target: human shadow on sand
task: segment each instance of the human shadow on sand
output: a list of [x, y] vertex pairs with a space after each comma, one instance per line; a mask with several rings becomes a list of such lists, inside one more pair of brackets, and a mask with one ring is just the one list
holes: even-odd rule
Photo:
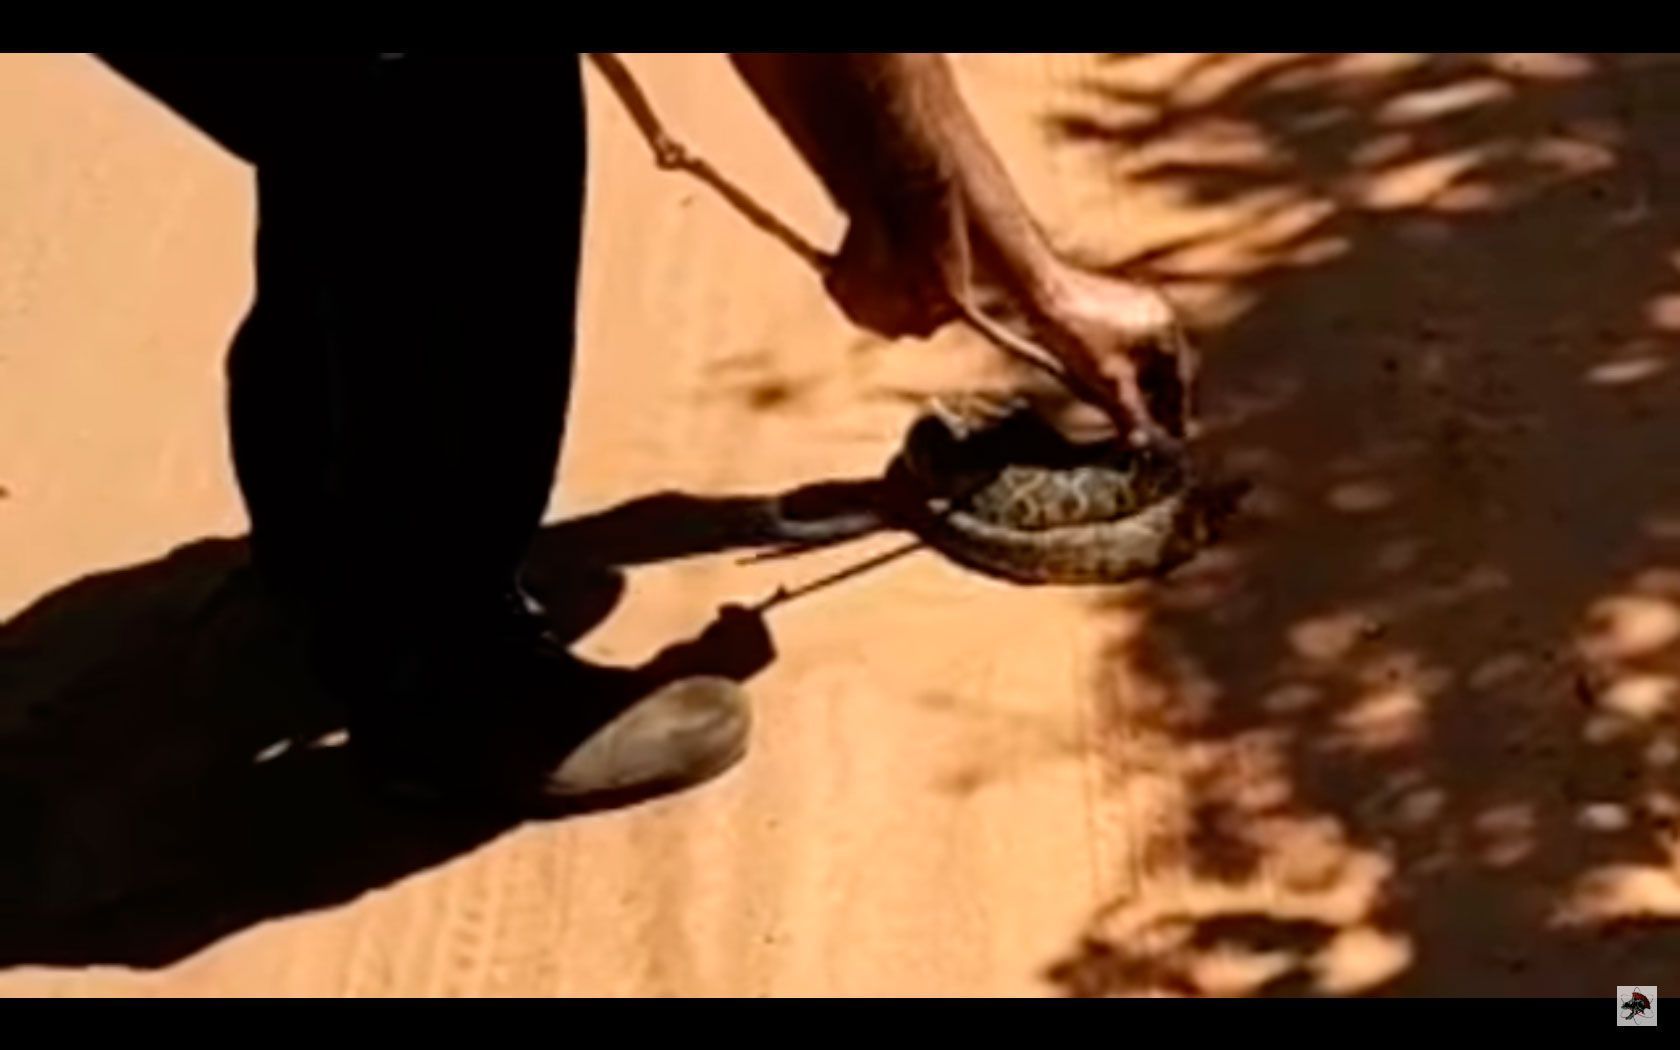
[[[342, 716], [311, 679], [300, 641], [269, 600], [249, 567], [243, 538], [193, 541], [154, 561], [82, 577], [44, 596], [0, 627], [0, 834], [8, 845], [0, 864], [0, 964], [164, 966], [258, 922], [345, 902], [486, 844], [516, 825], [510, 818], [407, 809], [379, 798], [357, 778], [348, 757]], [[620, 567], [760, 544], [754, 500], [663, 494], [543, 530], [532, 552], [527, 582], [549, 607], [555, 635], [574, 642], [610, 616], [627, 587]], [[707, 632], [662, 653], [683, 652], [682, 668], [749, 680], [774, 659], [773, 647], [749, 645], [730, 632]]]

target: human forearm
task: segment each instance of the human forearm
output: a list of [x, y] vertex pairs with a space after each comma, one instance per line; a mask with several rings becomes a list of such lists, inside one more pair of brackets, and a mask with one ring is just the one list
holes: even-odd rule
[[739, 72], [848, 217], [919, 237], [940, 239], [950, 232], [925, 227], [955, 204], [989, 278], [1016, 295], [1040, 302], [1052, 297], [1061, 265], [965, 102], [948, 59], [937, 53], [738, 53], [730, 56]]

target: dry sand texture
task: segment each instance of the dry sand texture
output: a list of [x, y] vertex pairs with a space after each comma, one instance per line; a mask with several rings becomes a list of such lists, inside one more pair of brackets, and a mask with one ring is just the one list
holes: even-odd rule
[[[779, 660], [760, 679], [756, 750], [721, 783], [632, 811], [516, 829], [444, 826], [379, 809], [347, 780], [329, 714], [310, 701], [271, 625], [238, 598], [195, 620], [238, 557], [242, 515], [225, 456], [219, 366], [250, 289], [249, 172], [84, 55], [13, 55], [0, 58], [0, 649], [1, 990], [9, 994], [364, 995], [1596, 994], [1680, 976], [1680, 498], [1674, 356], [1680, 345], [1680, 70], [1673, 55], [962, 54], [958, 67], [982, 118], [1057, 240], [1096, 265], [1140, 263], [1171, 283], [1205, 345], [1209, 441], [1260, 482], [1248, 527], [1164, 586], [1108, 591], [1015, 590], [920, 554], [775, 613]], [[999, 355], [962, 333], [892, 346], [850, 330], [803, 269], [696, 184], [659, 172], [591, 70], [592, 179], [575, 424], [551, 514], [556, 521], [666, 489], [697, 495], [766, 491], [878, 468], [924, 393], [1003, 376]], [[627, 56], [672, 128], [811, 237], [832, 244], [839, 221], [718, 55]], [[722, 601], [758, 598], [894, 542], [746, 568], [730, 553], [637, 565], [602, 581], [583, 650], [627, 662], [703, 625]]]

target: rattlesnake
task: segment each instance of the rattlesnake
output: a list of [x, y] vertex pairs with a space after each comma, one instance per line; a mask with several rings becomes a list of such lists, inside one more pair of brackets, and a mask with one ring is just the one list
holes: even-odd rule
[[787, 545], [819, 545], [886, 527], [910, 530], [930, 547], [969, 568], [1020, 584], [1110, 584], [1163, 574], [1184, 563], [1216, 539], [1249, 487], [1241, 480], [1212, 481], [1196, 476], [1183, 452], [1155, 447], [1131, 448], [1114, 441], [1078, 442], [1070, 439], [1020, 399], [944, 398], [915, 420], [881, 481], [862, 494], [852, 492], [846, 505], [814, 508], [786, 499], [773, 508], [774, 532]]

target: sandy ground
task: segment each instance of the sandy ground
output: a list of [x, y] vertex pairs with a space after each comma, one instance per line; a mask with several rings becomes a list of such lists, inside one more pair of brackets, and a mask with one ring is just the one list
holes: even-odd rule
[[[0, 67], [0, 657], [1, 993], [16, 995], [668, 995], [1579, 994], [1680, 979], [1680, 731], [1680, 492], [1673, 479], [1672, 358], [1680, 343], [1680, 71], [1666, 55], [968, 55], [957, 61], [976, 108], [1056, 240], [1095, 265], [1147, 266], [1178, 294], [1206, 349], [1209, 444], [1260, 483], [1247, 526], [1165, 586], [1097, 591], [1011, 589], [920, 553], [775, 611], [776, 662], [753, 682], [760, 724], [751, 759], [713, 786], [629, 811], [513, 828], [441, 825], [379, 808], [348, 779], [334, 729], [261, 610], [227, 595], [244, 525], [221, 429], [221, 356], [250, 293], [250, 173], [85, 55], [5, 55]], [[876, 470], [925, 394], [1008, 379], [994, 352], [953, 331], [927, 344], [885, 344], [849, 328], [797, 263], [696, 185], [659, 173], [591, 70], [592, 153], [579, 380], [554, 523], [655, 493], [750, 494]], [[741, 566], [738, 551], [679, 558], [670, 501], [623, 526], [642, 556], [589, 591], [575, 628], [589, 655], [630, 663], [705, 625], [717, 607], [820, 576], [900, 541], [889, 536], [791, 561]], [[810, 237], [832, 243], [839, 221], [718, 55], [628, 56], [670, 125]]]

